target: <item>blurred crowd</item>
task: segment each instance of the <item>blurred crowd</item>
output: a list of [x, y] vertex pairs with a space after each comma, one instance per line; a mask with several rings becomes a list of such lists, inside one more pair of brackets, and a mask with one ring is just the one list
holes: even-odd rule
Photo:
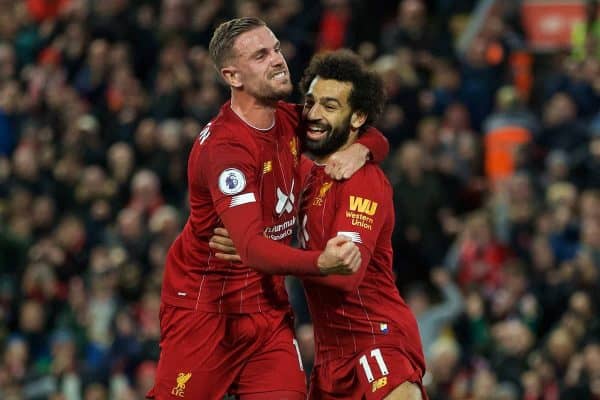
[[[587, 18], [574, 29], [572, 48], [541, 55], [529, 52], [519, 19], [520, 0], [502, 1], [466, 47], [458, 51], [457, 42], [478, 2], [474, 0], [379, 0], [376, 7], [363, 0], [0, 0], [0, 398], [7, 400], [140, 400], [153, 382], [158, 355], [160, 287], [165, 253], [187, 217], [186, 166], [188, 150], [202, 126], [214, 116], [229, 93], [218, 81], [207, 55], [208, 40], [219, 22], [237, 16], [261, 16], [279, 38], [295, 80], [315, 51], [352, 47], [383, 77], [390, 101], [378, 126], [390, 140], [392, 152], [384, 165], [396, 194], [395, 269], [399, 289], [417, 316], [428, 363], [426, 386], [432, 400], [509, 400], [600, 399], [600, 41], [600, 27], [594, 2], [587, 2]], [[308, 373], [313, 359], [312, 327], [298, 282], [290, 278], [289, 289], [298, 319], [297, 333]]]

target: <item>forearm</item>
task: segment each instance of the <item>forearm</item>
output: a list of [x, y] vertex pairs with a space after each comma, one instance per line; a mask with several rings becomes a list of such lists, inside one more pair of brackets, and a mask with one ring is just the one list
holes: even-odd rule
[[357, 273], [350, 275], [333, 275], [317, 277], [318, 276], [311, 276], [303, 277], [303, 282], [329, 287], [333, 289], [348, 292], [355, 290], [359, 286], [363, 279], [368, 265], [369, 264], [371, 255], [363, 246], [359, 246], [362, 260], [361, 265]]
[[373, 127], [369, 127], [357, 140], [356, 142], [366, 147], [370, 153], [370, 159], [376, 163], [380, 163], [386, 159], [389, 153], [389, 143], [387, 139], [380, 131]]
[[437, 324], [445, 324], [457, 317], [463, 309], [463, 305], [462, 296], [458, 288], [452, 283], [450, 283], [441, 288], [444, 300], [441, 304], [434, 307], [430, 310], [431, 320], [435, 320]]
[[300, 276], [309, 275], [320, 275], [320, 271], [317, 266], [317, 262], [320, 252], [316, 251], [303, 251], [277, 242], [269, 239], [261, 235], [254, 235], [246, 240], [246, 244], [240, 255], [246, 265], [260, 272], [268, 274], [293, 275]]
[[244, 265], [263, 273], [269, 274], [294, 275], [321, 275], [317, 263], [320, 252], [299, 250], [269, 239], [263, 235], [262, 223], [260, 210], [255, 203], [242, 207], [230, 208], [221, 215], [221, 219], [236, 247]]
[[462, 295], [460, 291], [456, 285], [452, 282], [450, 282], [441, 289], [445, 299], [444, 304], [446, 305], [448, 312], [452, 318], [457, 315], [462, 311], [463, 307], [463, 302]]

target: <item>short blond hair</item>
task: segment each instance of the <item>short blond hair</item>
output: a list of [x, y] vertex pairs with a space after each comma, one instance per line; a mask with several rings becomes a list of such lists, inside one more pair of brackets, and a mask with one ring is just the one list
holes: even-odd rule
[[219, 25], [213, 34], [213, 35], [209, 44], [209, 54], [214, 65], [217, 70], [220, 70], [231, 56], [235, 40], [240, 35], [251, 30], [264, 26], [266, 27], [266, 23], [260, 19], [255, 17], [243, 17], [229, 20]]

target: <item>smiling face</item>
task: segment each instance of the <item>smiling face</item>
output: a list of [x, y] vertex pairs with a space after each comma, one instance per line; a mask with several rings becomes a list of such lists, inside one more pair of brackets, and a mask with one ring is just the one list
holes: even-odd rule
[[231, 59], [221, 70], [224, 77], [232, 87], [242, 90], [255, 98], [267, 101], [274, 101], [284, 99], [292, 92], [292, 86], [287, 65], [281, 50], [280, 43], [269, 28], [262, 26], [241, 34], [236, 38]]
[[352, 83], [330, 79], [323, 79], [318, 76], [313, 79], [307, 92], [303, 111], [303, 115], [307, 128], [304, 140], [306, 148], [317, 157], [331, 154], [347, 143], [351, 133], [355, 132], [362, 124], [354, 127], [356, 116], [349, 103], [349, 98], [352, 88]]

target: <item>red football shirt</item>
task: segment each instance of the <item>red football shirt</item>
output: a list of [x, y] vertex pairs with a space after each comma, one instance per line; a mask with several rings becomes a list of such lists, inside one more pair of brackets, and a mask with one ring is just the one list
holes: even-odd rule
[[[296, 107], [281, 103], [277, 109], [274, 127], [266, 130], [255, 129], [244, 122], [234, 113], [228, 102], [222, 107], [218, 116], [202, 130], [192, 148], [188, 163], [188, 179], [191, 213], [183, 231], [173, 244], [167, 256], [162, 297], [167, 304], [207, 311], [239, 313], [258, 312], [265, 307], [287, 307], [288, 303], [282, 276], [262, 274], [245, 265], [263, 268], [290, 267], [276, 271], [282, 273], [318, 273], [316, 266], [317, 252], [305, 255], [299, 250], [286, 247], [290, 242], [297, 216], [297, 201], [300, 191], [298, 170], [299, 146], [295, 133], [299, 117]], [[208, 244], [214, 228], [223, 225], [228, 229], [246, 265], [221, 261], [216, 259]], [[261, 251], [269, 255], [263, 259], [257, 260], [252, 257]], [[295, 252], [295, 257], [288, 257]]]
[[307, 299], [315, 329], [316, 351], [316, 364], [340, 357], [350, 356], [376, 345], [392, 345], [404, 349], [408, 356], [424, 367], [422, 348], [415, 318], [401, 297], [394, 283], [391, 239], [394, 223], [393, 191], [385, 175], [377, 165], [368, 163], [347, 181], [334, 181], [325, 174], [323, 166], [314, 165], [305, 182], [300, 219], [300, 240], [305, 249], [321, 249], [330, 238], [340, 234], [349, 236], [361, 248], [362, 264], [358, 273], [348, 276], [308, 277], [303, 279]]
[[[266, 308], [289, 308], [282, 274], [307, 275], [319, 275], [316, 261], [321, 251], [306, 252], [288, 246], [297, 223], [298, 201], [301, 189], [299, 169], [300, 146], [296, 134], [299, 127], [301, 108], [284, 102], [278, 102], [273, 128], [262, 130], [251, 127], [237, 116], [228, 102], [223, 105], [218, 116], [201, 131], [190, 153], [188, 164], [188, 182], [191, 212], [185, 227], [168, 252], [163, 282], [162, 299], [166, 304], [212, 312], [235, 313], [261, 312]], [[227, 228], [244, 263], [231, 263], [217, 260], [208, 245], [214, 229], [220, 226]], [[387, 143], [381, 134], [371, 134], [371, 140], [363, 141], [371, 150], [375, 158], [382, 159], [387, 153]]]

